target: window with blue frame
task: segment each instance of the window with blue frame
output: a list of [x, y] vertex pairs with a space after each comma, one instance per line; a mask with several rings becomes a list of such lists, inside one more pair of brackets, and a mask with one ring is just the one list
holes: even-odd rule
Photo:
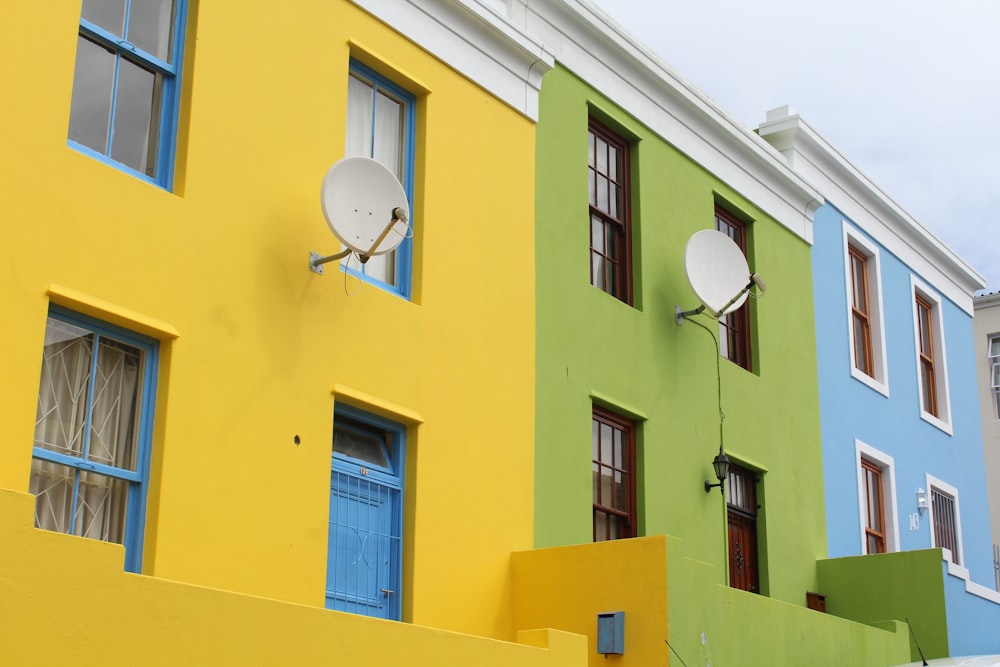
[[165, 188], [171, 188], [176, 138], [181, 54], [183, 49], [186, 9], [186, 0], [83, 0], [78, 38], [69, 127], [69, 144], [76, 149], [128, 171]]
[[[364, 65], [352, 59], [348, 78], [347, 117], [345, 156], [361, 156], [375, 159], [389, 169], [402, 185], [413, 212], [413, 173], [414, 169], [416, 100], [413, 94], [383, 77]], [[348, 272], [409, 299], [411, 289], [412, 239], [408, 237], [392, 252], [372, 257], [363, 265], [355, 255], [349, 255], [340, 262]]]
[[158, 351], [157, 341], [59, 308], [52, 307], [47, 320], [35, 428], [30, 490], [36, 497], [35, 526], [40, 528], [122, 544], [126, 550], [126, 570], [140, 572]]

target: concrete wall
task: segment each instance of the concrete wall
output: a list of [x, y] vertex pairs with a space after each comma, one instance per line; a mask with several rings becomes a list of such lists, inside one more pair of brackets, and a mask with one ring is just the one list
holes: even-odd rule
[[79, 665], [287, 665], [363, 664], [372, 667], [404, 664], [417, 666], [460, 665], [543, 667], [579, 667], [586, 664], [586, 638], [551, 630], [527, 630], [518, 634], [516, 644], [239, 594], [122, 572], [124, 550], [114, 545], [32, 528], [33, 496], [0, 489], [0, 611], [0, 642], [4, 664]]
[[[19, 27], [0, 47], [0, 59], [25, 64], [0, 70], [3, 211], [0, 220], [0, 300], [5, 306], [0, 341], [6, 355], [0, 392], [0, 488], [27, 492], [44, 329], [51, 302], [158, 337], [161, 352], [144, 548], [143, 574], [318, 607], [324, 606], [333, 408], [339, 400], [403, 422], [408, 428], [402, 597], [405, 621], [510, 640], [509, 553], [530, 547], [533, 539], [534, 289], [534, 124], [529, 118], [351, 3], [310, 1], [286, 6], [253, 0], [238, 5], [195, 1], [190, 11], [174, 192], [165, 191], [66, 146], [80, 7], [78, 3], [3, 3], [0, 24]], [[417, 94], [413, 299], [408, 301], [346, 277], [333, 263], [321, 277], [307, 269], [309, 250], [329, 254], [340, 248], [320, 214], [319, 186], [327, 167], [343, 156], [348, 65], [354, 55]], [[92, 577], [89, 563], [78, 563], [80, 578]]]
[[1000, 333], [1000, 295], [992, 294], [978, 297], [975, 301], [973, 352], [976, 362], [983, 436], [983, 446], [988, 488], [992, 541], [994, 545], [1000, 545], [1000, 418], [998, 418], [994, 395], [994, 391], [991, 386], [991, 365], [987, 356], [986, 346], [990, 336]]
[[[692, 557], [722, 568], [725, 555], [724, 507], [718, 491], [707, 495], [702, 481], [715, 478], [710, 464], [719, 447], [719, 409], [717, 401], [717, 347], [707, 332], [692, 324], [675, 325], [675, 305], [693, 308], [698, 304], [685, 279], [682, 256], [687, 239], [697, 230], [713, 228], [716, 197], [752, 218], [752, 265], [767, 279], [768, 294], [752, 304], [755, 358], [754, 373], [720, 360], [726, 451], [735, 460], [764, 471], [762, 484], [761, 569], [763, 590], [772, 597], [802, 606], [815, 584], [814, 562], [826, 554], [809, 246], [635, 120], [567, 70], [558, 67], [544, 77], [538, 133], [537, 271], [538, 275], [536, 546], [580, 544], [592, 541], [592, 504], [590, 447], [592, 403], [599, 402], [637, 420], [639, 535], [671, 534], [684, 538]], [[629, 306], [590, 285], [587, 178], [587, 120], [591, 111], [632, 138], [635, 306]], [[716, 328], [714, 320], [699, 318], [707, 327]]]
[[[892, 248], [880, 245], [830, 204], [817, 211], [813, 252], [820, 387], [830, 557], [863, 554], [859, 502], [856, 440], [893, 458], [896, 498], [886, 498], [886, 516], [895, 518], [901, 550], [924, 549], [932, 547], [932, 527], [927, 514], [917, 508], [917, 490], [928, 489], [928, 474], [958, 489], [964, 566], [976, 582], [992, 585], [992, 558], [990, 549], [988, 508], [982, 462], [982, 446], [970, 316], [952, 302], [941, 296], [952, 434], [920, 418], [920, 398], [918, 381], [911, 278], [924, 279], [896, 257]], [[880, 249], [880, 265], [887, 360], [888, 396], [872, 388], [851, 376], [845, 261], [844, 225]]]

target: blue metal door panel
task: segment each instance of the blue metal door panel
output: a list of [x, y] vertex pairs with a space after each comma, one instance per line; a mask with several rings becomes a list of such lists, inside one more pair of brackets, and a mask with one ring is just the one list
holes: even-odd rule
[[331, 488], [326, 603], [327, 608], [395, 620], [400, 619], [399, 584], [401, 538], [400, 490], [392, 485], [377, 481], [357, 473], [358, 467], [335, 460], [331, 478]]

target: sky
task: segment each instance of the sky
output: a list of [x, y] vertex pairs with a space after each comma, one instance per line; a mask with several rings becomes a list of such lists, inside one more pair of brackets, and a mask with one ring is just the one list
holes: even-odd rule
[[912, 216], [986, 279], [986, 291], [1000, 291], [1000, 224], [993, 218], [1000, 210], [1000, 2], [992, 0], [629, 0], [590, 0], [747, 128], [755, 128], [764, 120], [766, 111], [786, 104]]

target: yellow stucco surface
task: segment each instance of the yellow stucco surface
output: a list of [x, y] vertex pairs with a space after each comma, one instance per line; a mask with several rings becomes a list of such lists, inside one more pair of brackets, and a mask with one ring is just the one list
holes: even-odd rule
[[[512, 557], [515, 627], [548, 627], [588, 636], [588, 657], [591, 667], [606, 665], [668, 665], [667, 540], [665, 536], [648, 537], [591, 544], [543, 549], [515, 553]], [[597, 614], [624, 611], [624, 654], [605, 657], [597, 652]]]
[[[554, 630], [531, 630], [520, 633], [517, 644], [222, 591], [122, 572], [122, 547], [32, 528], [33, 497], [0, 489], [0, 647], [0, 662], [6, 665], [207, 665], [303, 665], [362, 664], [368, 667], [397, 666], [476, 665], [480, 667], [578, 667], [585, 664], [586, 638]], [[85, 565], [85, 577], [77, 566]]]
[[[320, 608], [324, 604], [333, 412], [336, 399], [358, 404], [407, 424], [403, 585], [404, 621], [510, 641], [509, 553], [532, 547], [534, 381], [534, 128], [532, 122], [347, 1], [280, 4], [251, 0], [238, 4], [196, 1], [190, 9], [174, 190], [167, 192], [66, 146], [80, 3], [1, 3], [0, 24], [17, 27], [0, 45], [0, 146], [0, 299], [4, 312], [0, 343], [5, 354], [0, 400], [0, 488], [27, 492], [44, 329], [51, 302], [152, 335], [161, 341], [143, 574]], [[319, 186], [326, 169], [344, 154], [347, 72], [352, 54], [417, 93], [413, 298], [409, 301], [349, 279], [332, 263], [321, 277], [307, 269], [309, 250], [330, 254], [340, 248], [320, 214]], [[103, 563], [92, 550], [67, 547], [67, 567], [75, 558], [81, 587]], [[75, 540], [45, 535], [45, 545], [75, 544]]]

